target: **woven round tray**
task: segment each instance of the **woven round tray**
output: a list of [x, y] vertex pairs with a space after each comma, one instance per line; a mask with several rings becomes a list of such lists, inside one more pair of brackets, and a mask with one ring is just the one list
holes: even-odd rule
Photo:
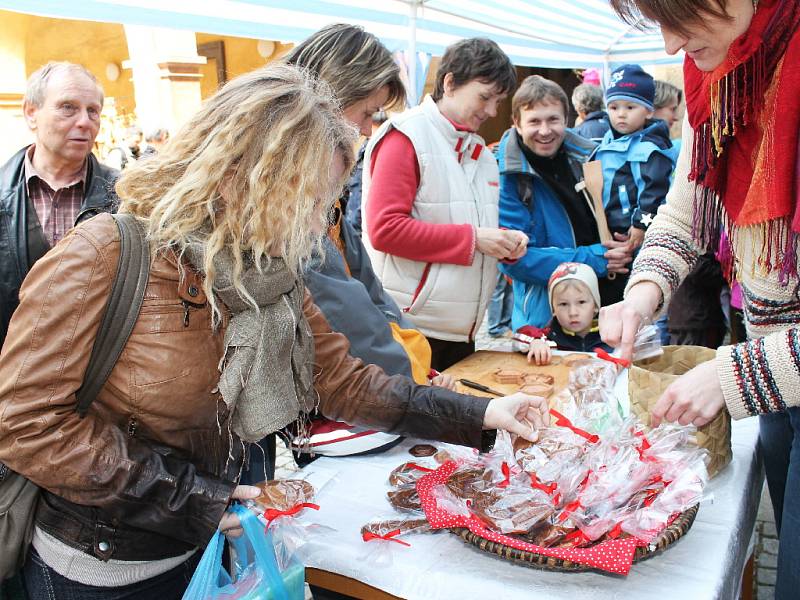
[[[513, 548], [503, 544], [495, 542], [479, 536], [465, 528], [451, 528], [450, 531], [469, 543], [488, 553], [495, 554], [504, 559], [522, 563], [528, 566], [546, 570], [576, 572], [593, 570], [592, 567], [571, 561]], [[639, 562], [662, 552], [685, 534], [691, 527], [698, 511], [698, 505], [695, 505], [678, 516], [673, 523], [664, 529], [650, 545], [636, 548], [633, 563]]]

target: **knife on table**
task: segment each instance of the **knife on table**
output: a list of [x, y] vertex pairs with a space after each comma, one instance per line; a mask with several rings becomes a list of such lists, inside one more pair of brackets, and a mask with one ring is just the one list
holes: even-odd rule
[[481, 384], [467, 379], [459, 379], [458, 381], [463, 385], [467, 387], [475, 389], [480, 391], [502, 397], [508, 395], [507, 393], [499, 392]]

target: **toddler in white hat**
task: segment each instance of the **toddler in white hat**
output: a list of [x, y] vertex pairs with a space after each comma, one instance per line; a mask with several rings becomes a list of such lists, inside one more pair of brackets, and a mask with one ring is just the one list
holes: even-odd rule
[[531, 342], [527, 360], [541, 366], [547, 364], [552, 360], [549, 340], [555, 342], [558, 350], [579, 351], [591, 351], [599, 347], [610, 351], [610, 347], [603, 343], [599, 334], [596, 320], [601, 304], [597, 276], [590, 266], [579, 263], [567, 262], [559, 265], [550, 277], [548, 285], [548, 296], [553, 318], [546, 330], [546, 338], [538, 339]]

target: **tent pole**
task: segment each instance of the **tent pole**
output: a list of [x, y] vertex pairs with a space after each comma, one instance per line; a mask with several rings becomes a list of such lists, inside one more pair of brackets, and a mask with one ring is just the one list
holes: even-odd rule
[[409, 7], [409, 18], [408, 67], [408, 77], [410, 89], [408, 92], [410, 104], [415, 107], [419, 102], [417, 96], [416, 73], [417, 52], [416, 48], [417, 16], [418, 0], [411, 0]]

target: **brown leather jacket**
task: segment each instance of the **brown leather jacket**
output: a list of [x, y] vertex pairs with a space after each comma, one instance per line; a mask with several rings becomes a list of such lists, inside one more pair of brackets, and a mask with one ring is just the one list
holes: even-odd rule
[[[0, 460], [46, 490], [37, 514], [37, 524], [62, 541], [104, 559], [145, 560], [177, 555], [192, 547], [205, 545], [218, 524], [235, 485], [242, 459], [242, 444], [229, 435], [227, 411], [216, 388], [223, 335], [211, 329], [211, 313], [198, 276], [190, 271], [182, 281], [173, 255], [158, 256], [153, 263], [141, 312], [132, 334], [106, 384], [83, 419], [75, 411], [75, 391], [80, 387], [119, 259], [118, 231], [111, 215], [101, 215], [76, 228], [34, 266], [23, 285], [20, 305], [13, 317], [0, 360]], [[315, 381], [323, 414], [330, 418], [382, 430], [479, 447], [483, 439], [481, 429], [487, 399], [461, 395], [439, 388], [417, 385], [402, 376], [388, 377], [376, 366], [367, 366], [349, 355], [347, 339], [331, 330], [308, 294], [303, 307], [314, 336], [316, 352]]]

